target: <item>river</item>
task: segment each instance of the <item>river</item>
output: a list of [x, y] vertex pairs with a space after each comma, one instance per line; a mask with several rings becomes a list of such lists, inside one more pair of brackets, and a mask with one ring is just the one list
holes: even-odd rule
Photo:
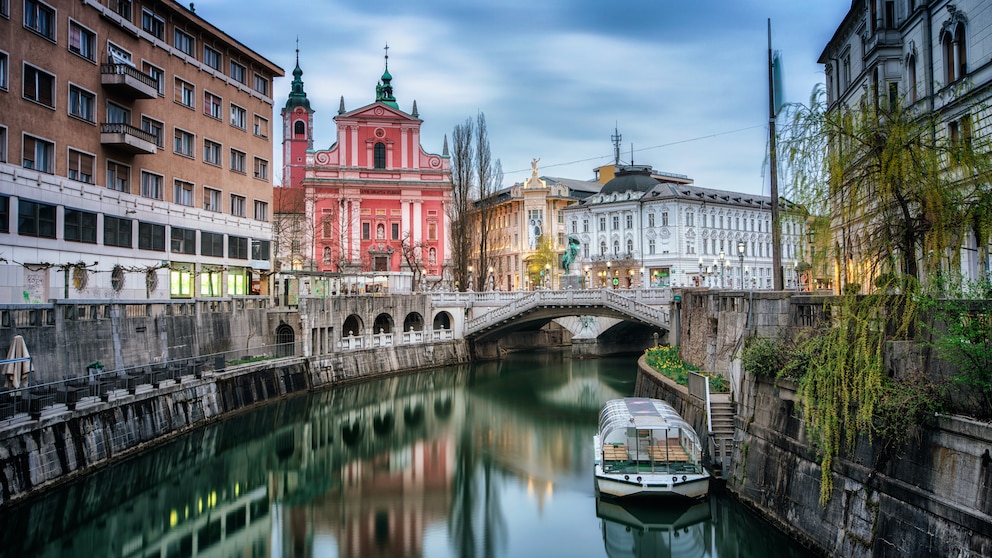
[[716, 493], [697, 505], [673, 505], [647, 501], [636, 505], [597, 500], [593, 487], [591, 442], [602, 401], [632, 394], [636, 372], [634, 357], [574, 360], [559, 352], [512, 354], [505, 360], [397, 376], [286, 399], [238, 414], [196, 430], [148, 452], [99, 471], [0, 512], [0, 556], [317, 558], [322, 557], [681, 557], [802, 557], [810, 554], [729, 497]]

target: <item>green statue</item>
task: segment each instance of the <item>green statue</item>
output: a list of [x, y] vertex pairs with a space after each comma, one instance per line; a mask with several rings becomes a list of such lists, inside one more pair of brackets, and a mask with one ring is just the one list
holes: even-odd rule
[[576, 261], [579, 253], [580, 242], [576, 237], [569, 236], [567, 240], [567, 247], [561, 259], [561, 266], [566, 273], [568, 273], [572, 263]]

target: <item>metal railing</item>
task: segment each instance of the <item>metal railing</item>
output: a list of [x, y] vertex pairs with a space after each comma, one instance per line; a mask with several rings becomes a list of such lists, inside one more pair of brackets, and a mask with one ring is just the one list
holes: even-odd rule
[[156, 362], [110, 370], [97, 366], [90, 366], [83, 376], [13, 388], [0, 388], [0, 423], [22, 417], [38, 419], [44, 410], [63, 404], [70, 410], [87, 397], [107, 401], [116, 395], [135, 394], [141, 386], [148, 386], [148, 390], [156, 389], [164, 384], [180, 382], [185, 377], [200, 378], [206, 373], [217, 373], [231, 367], [302, 354], [300, 342], [294, 342], [228, 351]]

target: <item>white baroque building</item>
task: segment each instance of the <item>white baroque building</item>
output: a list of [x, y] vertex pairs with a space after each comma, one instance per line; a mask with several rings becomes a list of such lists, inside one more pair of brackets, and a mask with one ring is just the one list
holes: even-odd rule
[[[581, 246], [577, 267], [569, 273], [582, 274], [586, 288], [644, 288], [697, 287], [768, 290], [773, 289], [771, 215], [770, 197], [697, 187], [687, 176], [653, 172], [650, 166], [617, 167], [616, 177], [604, 185], [600, 192], [564, 209], [568, 236], [578, 239]], [[805, 260], [804, 217], [787, 203], [782, 202], [782, 254], [784, 285], [789, 289], [796, 288], [797, 265]]]

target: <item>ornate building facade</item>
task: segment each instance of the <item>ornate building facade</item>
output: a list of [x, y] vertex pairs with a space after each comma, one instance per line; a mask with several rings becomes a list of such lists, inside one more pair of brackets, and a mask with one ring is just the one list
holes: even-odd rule
[[302, 202], [310, 234], [298, 243], [308, 270], [354, 276], [376, 277], [395, 288], [418, 288], [442, 281], [450, 258], [447, 207], [451, 199], [452, 187], [450, 161], [446, 145], [441, 154], [428, 153], [421, 145], [421, 125], [416, 102], [409, 113], [400, 109], [394, 93], [386, 55], [386, 68], [377, 86], [374, 103], [346, 111], [343, 97], [336, 117], [337, 141], [327, 149], [312, 149], [313, 112], [303, 90], [299, 66], [294, 72], [293, 90], [283, 111], [284, 137], [284, 187], [300, 188], [295, 204]]

